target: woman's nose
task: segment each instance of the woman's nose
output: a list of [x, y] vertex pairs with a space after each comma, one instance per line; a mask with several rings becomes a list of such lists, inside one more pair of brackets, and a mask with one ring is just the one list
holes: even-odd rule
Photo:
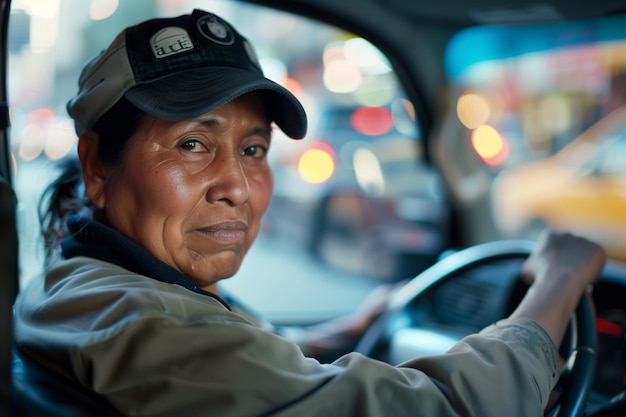
[[215, 175], [214, 181], [211, 181], [211, 185], [207, 192], [207, 200], [212, 203], [223, 202], [234, 207], [245, 203], [249, 200], [250, 192], [248, 179], [245, 170], [236, 154], [228, 156], [221, 157], [216, 159], [213, 164], [216, 169], [212, 171], [210, 175]]

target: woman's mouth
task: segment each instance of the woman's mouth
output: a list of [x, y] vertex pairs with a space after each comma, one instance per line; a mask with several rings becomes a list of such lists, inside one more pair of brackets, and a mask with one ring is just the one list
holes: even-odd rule
[[247, 225], [242, 222], [226, 222], [199, 229], [197, 231], [213, 239], [225, 242], [236, 242], [243, 241], [247, 230]]

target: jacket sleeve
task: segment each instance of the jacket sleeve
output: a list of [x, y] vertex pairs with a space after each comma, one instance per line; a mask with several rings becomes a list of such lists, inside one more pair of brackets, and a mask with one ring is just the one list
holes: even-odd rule
[[164, 416], [178, 415], [261, 416], [370, 416], [374, 417], [423, 416], [541, 416], [549, 394], [558, 374], [556, 350], [540, 327], [532, 322], [501, 323], [475, 335], [465, 338], [444, 355], [419, 358], [396, 367], [356, 354], [350, 354], [327, 366], [303, 356], [297, 346], [269, 332], [236, 321], [185, 327], [159, 320], [135, 321], [112, 339], [86, 346], [79, 352], [85, 378], [89, 375], [94, 390], [103, 394], [122, 411], [129, 415]]
[[[501, 416], [542, 416], [550, 392], [559, 376], [558, 353], [550, 338], [540, 326], [531, 320], [503, 320], [478, 334], [466, 337], [445, 354], [424, 357], [406, 362], [396, 368], [355, 354], [350, 354], [334, 363], [343, 369], [339, 374], [314, 393], [276, 416], [318, 415], [347, 416], [472, 416], [478, 417]], [[307, 415], [307, 410], [313, 408], [317, 412]]]

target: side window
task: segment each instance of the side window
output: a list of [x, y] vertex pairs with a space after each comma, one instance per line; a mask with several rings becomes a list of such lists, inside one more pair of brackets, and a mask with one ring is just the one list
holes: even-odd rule
[[[468, 151], [456, 153], [472, 158], [457, 158], [449, 165], [458, 169], [456, 182], [464, 185], [463, 178], [473, 178], [471, 192], [462, 189], [454, 193], [468, 205], [476, 201], [483, 203], [475, 213], [489, 213], [489, 233], [484, 240], [503, 238], [536, 238], [539, 231], [548, 226], [586, 236], [605, 246], [610, 258], [625, 261], [626, 255], [623, 246], [623, 210], [626, 200], [614, 181], [623, 182], [624, 164], [618, 159], [626, 128], [626, 68], [621, 60], [626, 43], [626, 19], [622, 15], [599, 19], [590, 19], [556, 25], [549, 24], [492, 26], [481, 26], [460, 31], [450, 43], [446, 55], [448, 74], [452, 80], [455, 108], [450, 119], [459, 134], [451, 136], [449, 148], [462, 147]], [[479, 230], [487, 229], [481, 224]]]
[[[269, 155], [275, 176], [274, 195], [261, 232], [237, 276], [224, 282], [224, 287], [274, 321], [284, 321], [286, 317], [314, 321], [350, 311], [377, 284], [410, 278], [432, 263], [444, 245], [446, 219], [440, 181], [423, 161], [419, 126], [415, 122], [414, 109], [384, 55], [367, 40], [324, 23], [240, 2], [211, 2], [212, 10], [232, 23], [254, 45], [266, 75], [290, 89], [303, 102], [309, 118], [309, 133], [302, 141], [289, 140], [277, 130]], [[13, 19], [10, 82], [13, 107], [12, 151], [15, 163], [20, 211], [21, 272], [23, 284], [42, 271], [43, 255], [35, 205], [46, 183], [54, 174], [56, 161], [75, 152], [76, 137], [65, 110], [65, 103], [74, 93], [79, 70], [93, 52], [102, 49], [121, 28], [136, 23], [137, 17], [185, 14], [195, 7], [208, 8], [203, 2], [186, 1], [166, 2], [159, 1], [119, 2], [111, 9], [96, 10], [80, 3], [56, 0], [51, 7], [36, 6], [37, 2], [13, 2], [13, 14], [24, 19]], [[302, 294], [296, 302], [293, 293]]]

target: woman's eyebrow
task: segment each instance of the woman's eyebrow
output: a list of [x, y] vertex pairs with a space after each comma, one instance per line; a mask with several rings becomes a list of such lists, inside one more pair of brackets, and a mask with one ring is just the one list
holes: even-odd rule
[[[216, 115], [206, 114], [192, 119], [190, 121], [204, 125], [208, 127], [216, 127], [224, 123], [226, 121], [221, 117]], [[250, 134], [266, 134], [271, 135], [273, 131], [272, 125], [269, 124], [265, 127], [264, 125], [263, 127], [259, 126], [251, 128], [249, 131]]]
[[259, 134], [264, 135], [266, 135], [270, 137], [272, 136], [273, 130], [271, 125], [266, 126], [268, 127], [255, 127], [250, 129], [248, 133], [251, 135]]
[[[205, 126], [209, 128], [214, 128], [219, 126], [225, 122], [223, 118], [219, 116], [210, 114], [205, 114], [190, 120], [193, 122], [198, 123]], [[267, 126], [256, 126], [251, 128], [247, 131], [247, 135], [253, 135], [257, 134], [266, 135], [270, 137], [272, 136], [273, 132], [272, 124], [268, 122]]]
[[210, 114], [205, 114], [192, 119], [191, 120], [191, 121], [208, 126], [208, 127], [219, 126], [219, 125], [224, 123], [224, 119], [222, 117]]

